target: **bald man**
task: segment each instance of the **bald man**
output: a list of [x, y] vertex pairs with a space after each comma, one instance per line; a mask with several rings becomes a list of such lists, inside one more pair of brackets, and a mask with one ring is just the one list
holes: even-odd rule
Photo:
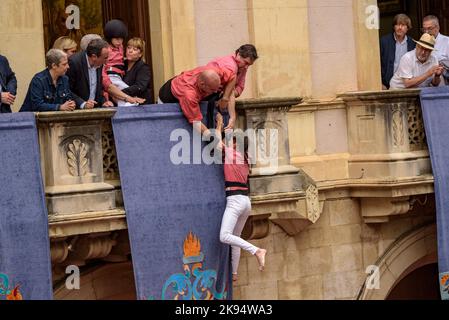
[[[179, 103], [183, 112], [189, 123], [200, 122], [203, 118], [200, 108], [199, 103], [212, 94], [220, 90], [220, 85], [234, 80], [236, 76], [232, 71], [223, 68], [207, 66], [202, 66], [182, 73], [166, 82], [161, 88], [159, 92], [159, 100], [163, 103]], [[209, 129], [201, 122], [201, 134]]]

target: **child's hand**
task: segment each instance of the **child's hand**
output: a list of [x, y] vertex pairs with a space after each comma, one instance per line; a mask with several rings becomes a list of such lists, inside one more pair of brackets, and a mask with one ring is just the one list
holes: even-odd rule
[[223, 126], [223, 116], [219, 113], [217, 113], [216, 118], [216, 125], [217, 129], [220, 129], [220, 132]]
[[228, 124], [224, 129], [225, 131], [228, 130], [233, 130], [234, 128], [235, 123], [235, 119], [230, 118]]

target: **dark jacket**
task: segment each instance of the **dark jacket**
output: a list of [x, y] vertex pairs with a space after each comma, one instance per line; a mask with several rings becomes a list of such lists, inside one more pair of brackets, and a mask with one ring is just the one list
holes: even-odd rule
[[[71, 56], [69, 60], [69, 69], [66, 74], [69, 79], [70, 86], [74, 99], [79, 106], [83, 103], [89, 100], [90, 91], [89, 78], [87, 59], [85, 51], [81, 51]], [[102, 67], [96, 68], [97, 79], [95, 96], [95, 100], [97, 103], [96, 107], [102, 107], [104, 100], [102, 88]]]
[[[8, 92], [16, 96], [17, 90], [17, 81], [14, 73], [11, 69], [8, 61], [6, 57], [0, 55], [0, 85], [3, 92]], [[10, 113], [11, 111], [10, 105], [0, 103], [0, 113]]]
[[[151, 92], [151, 72], [150, 67], [146, 63], [139, 59], [134, 65], [131, 70], [127, 71], [123, 79], [124, 82], [130, 86], [122, 91], [130, 96], [134, 97], [135, 96], [146, 99], [145, 104], [150, 104], [154, 103]], [[125, 59], [125, 71], [128, 67], [127, 62]]]
[[19, 112], [24, 112], [29, 111], [33, 112], [52, 111], [59, 111], [59, 106], [69, 100], [74, 100], [70, 90], [68, 77], [64, 75], [59, 78], [55, 87], [52, 82], [52, 79], [48, 68], [35, 75], [31, 81], [25, 100]]
[[[382, 37], [380, 41], [381, 70], [382, 80], [382, 84], [389, 88], [390, 81], [393, 76], [394, 72], [394, 65], [396, 49], [396, 41], [394, 37], [394, 33], [390, 33]], [[415, 47], [415, 43], [410, 36], [407, 36], [407, 51], [412, 51]]]

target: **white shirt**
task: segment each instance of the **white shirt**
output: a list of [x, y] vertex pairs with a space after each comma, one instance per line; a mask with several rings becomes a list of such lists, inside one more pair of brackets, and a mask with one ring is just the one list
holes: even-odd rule
[[[89, 99], [87, 100], [95, 100], [96, 93], [97, 79], [97, 74], [96, 67], [91, 67], [89, 62], [87, 54], [86, 55], [87, 64], [88, 68], [89, 84]], [[79, 107], [82, 109], [84, 109], [86, 102], [85, 102]]]
[[432, 53], [438, 60], [439, 61], [443, 59], [449, 59], [449, 37], [441, 34], [442, 33], [439, 33], [436, 38], [435, 49]]
[[396, 40], [395, 49], [394, 71], [395, 73], [399, 65], [400, 60], [404, 54], [408, 52], [408, 48], [407, 41], [408, 39], [406, 35], [401, 43], [397, 39], [395, 33], [394, 35], [394, 39]]
[[[421, 63], [416, 56], [416, 49], [408, 52], [401, 58], [398, 69], [394, 74], [390, 82], [390, 89], [401, 89], [405, 88], [404, 79], [410, 79], [422, 75], [432, 68], [433, 66], [438, 65], [438, 61], [436, 57], [431, 54], [426, 62]], [[431, 76], [422, 83], [417, 86], [419, 87], [426, 87], [430, 85], [434, 76]], [[440, 84], [444, 82], [440, 82]]]

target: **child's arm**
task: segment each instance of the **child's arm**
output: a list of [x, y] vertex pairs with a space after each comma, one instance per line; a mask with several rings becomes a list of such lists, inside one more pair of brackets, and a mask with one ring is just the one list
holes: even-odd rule
[[216, 118], [216, 130], [221, 136], [221, 132], [223, 131], [223, 116], [219, 113], [217, 113]]
[[224, 126], [223, 122], [223, 118], [221, 114], [219, 113], [217, 113], [216, 118], [216, 127], [215, 132], [216, 138], [220, 140], [220, 143], [217, 144], [219, 150], [222, 150], [224, 145], [225, 140], [221, 138], [221, 135], [223, 131], [223, 126]]

